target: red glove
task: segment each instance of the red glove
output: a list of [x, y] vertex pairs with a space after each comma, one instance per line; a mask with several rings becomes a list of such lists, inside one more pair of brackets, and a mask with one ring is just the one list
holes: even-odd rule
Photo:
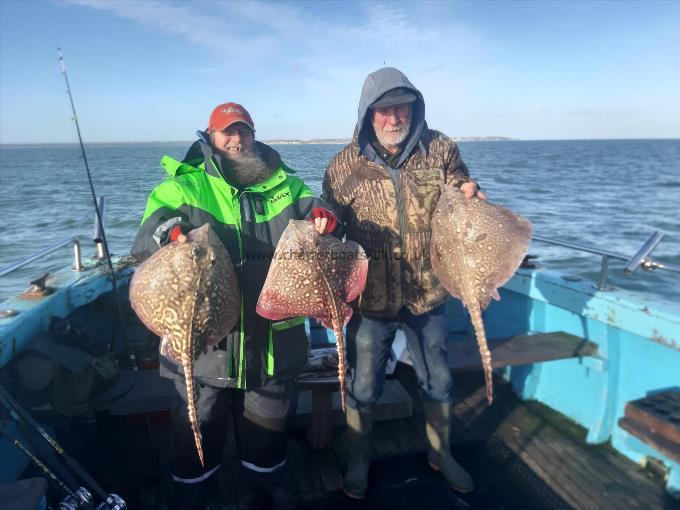
[[309, 219], [313, 224], [316, 218], [327, 218], [327, 225], [324, 234], [330, 234], [336, 229], [337, 225], [337, 220], [334, 214], [330, 211], [324, 208], [319, 207], [312, 209]]
[[180, 225], [178, 224], [173, 227], [170, 231], [168, 235], [168, 242], [175, 242], [177, 241], [179, 236], [183, 233]]

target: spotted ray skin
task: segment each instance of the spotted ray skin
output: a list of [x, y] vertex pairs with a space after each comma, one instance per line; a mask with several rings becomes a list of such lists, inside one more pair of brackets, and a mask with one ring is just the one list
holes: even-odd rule
[[457, 189], [448, 187], [443, 190], [432, 217], [431, 257], [434, 270], [440, 281], [450, 294], [461, 300], [468, 310], [475, 330], [485, 375], [488, 403], [493, 402], [493, 391], [491, 357], [488, 347], [481, 313], [488, 305], [491, 299], [500, 299], [497, 289], [510, 279], [519, 266], [529, 247], [532, 233], [532, 224], [521, 216], [503, 207], [485, 202], [477, 198], [466, 199], [463, 193]]
[[299, 316], [315, 317], [325, 326], [333, 330], [337, 340], [336, 346], [338, 353], [338, 372], [343, 412], [346, 407], [346, 364], [343, 328], [352, 316], [352, 309], [346, 304], [359, 296], [365, 287], [368, 268], [368, 260], [362, 247], [353, 241], [342, 242], [330, 235], [320, 235], [309, 221], [291, 220], [282, 235], [275, 252], [256, 310], [260, 315], [271, 320], [279, 320]]
[[130, 299], [132, 307], [145, 325], [162, 339], [160, 353], [182, 364], [186, 383], [189, 417], [200, 461], [204, 465], [201, 436], [196, 413], [193, 373], [193, 364], [198, 355], [217, 343], [229, 333], [237, 321], [239, 310], [239, 288], [232, 262], [226, 249], [209, 225], [205, 225], [190, 232], [186, 243], [171, 243], [162, 248], [141, 264], [134, 274], [130, 286]]

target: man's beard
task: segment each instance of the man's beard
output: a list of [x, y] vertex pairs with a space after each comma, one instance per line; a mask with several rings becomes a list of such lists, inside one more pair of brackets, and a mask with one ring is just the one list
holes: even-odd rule
[[236, 157], [231, 156], [228, 152], [217, 149], [216, 150], [220, 157], [221, 167], [225, 179], [229, 182], [238, 186], [245, 186], [254, 184], [262, 181], [271, 175], [271, 171], [267, 166], [256, 147], [251, 151], [240, 152]]
[[398, 131], [382, 131], [374, 130], [378, 141], [383, 147], [397, 146], [404, 142], [407, 139], [410, 132], [410, 122], [402, 123]]

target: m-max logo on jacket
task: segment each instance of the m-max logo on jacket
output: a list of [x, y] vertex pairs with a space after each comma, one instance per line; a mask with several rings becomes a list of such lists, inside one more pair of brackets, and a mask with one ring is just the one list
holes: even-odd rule
[[276, 195], [270, 199], [270, 203], [274, 203], [281, 199], [286, 197], [290, 195], [290, 191], [285, 191]]

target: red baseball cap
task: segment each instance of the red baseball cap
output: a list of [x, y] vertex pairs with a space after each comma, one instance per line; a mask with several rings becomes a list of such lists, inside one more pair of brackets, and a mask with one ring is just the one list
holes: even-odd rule
[[223, 131], [232, 124], [240, 122], [245, 124], [255, 131], [253, 120], [247, 110], [242, 106], [232, 102], [219, 104], [211, 113], [207, 130], [208, 131], [214, 130], [219, 131]]

